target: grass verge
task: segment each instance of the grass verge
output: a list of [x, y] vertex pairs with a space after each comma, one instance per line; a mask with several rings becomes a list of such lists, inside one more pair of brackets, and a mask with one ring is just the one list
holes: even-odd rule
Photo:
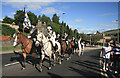
[[0, 51], [9, 51], [21, 49], [21, 46], [18, 46], [15, 48], [12, 46], [8, 47], [2, 47], [1, 46]]

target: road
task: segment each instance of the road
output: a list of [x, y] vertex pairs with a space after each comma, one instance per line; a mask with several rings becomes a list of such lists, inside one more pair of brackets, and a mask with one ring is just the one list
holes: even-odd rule
[[[72, 56], [73, 57], [69, 60], [64, 60], [61, 65], [57, 64], [56, 65], [54, 68], [53, 66], [51, 70], [49, 70], [47, 69], [48, 63], [47, 61], [44, 62], [43, 67], [43, 72], [39, 72], [39, 65], [37, 65], [37, 68], [35, 68], [29, 63], [26, 64], [26, 70], [22, 71], [21, 68], [21, 63], [20, 65], [19, 61], [22, 61], [21, 57], [22, 56], [18, 55], [22, 53], [13, 54], [15, 53], [3, 54], [2, 57], [2, 62], [3, 60], [2, 68], [2, 72], [3, 78], [6, 78], [6, 76], [51, 76], [49, 77], [54, 76], [62, 77], [64, 76], [68, 76], [72, 77], [73, 76], [77, 77], [79, 76], [83, 78], [94, 77], [104, 77], [101, 74], [100, 66], [100, 62], [98, 61], [100, 61], [99, 56], [100, 50], [98, 49], [89, 49], [91, 50], [86, 50], [83, 55], [79, 56], [76, 55], [76, 54]], [[14, 63], [16, 64], [10, 65], [7, 64], [11, 64]], [[29, 59], [28, 57], [29, 61], [31, 61], [30, 57]]]

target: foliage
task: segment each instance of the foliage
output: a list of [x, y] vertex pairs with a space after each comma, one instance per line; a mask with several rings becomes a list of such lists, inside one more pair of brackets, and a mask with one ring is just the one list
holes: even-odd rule
[[38, 22], [37, 15], [36, 15], [30, 11], [27, 13], [28, 15], [32, 25], [36, 26], [37, 22]]
[[56, 15], [58, 14], [54, 14], [52, 18], [52, 21], [55, 23], [59, 24], [59, 16]]
[[10, 26], [2, 24], [2, 35], [7, 36], [11, 36], [17, 31], [15, 29], [10, 27]]
[[12, 22], [15, 20], [7, 16], [3, 19], [3, 23], [7, 23], [12, 24]]
[[[41, 20], [44, 24], [45, 21], [47, 25], [48, 24], [51, 22], [50, 17], [48, 17], [43, 14], [41, 18]], [[40, 17], [39, 18], [40, 20]]]

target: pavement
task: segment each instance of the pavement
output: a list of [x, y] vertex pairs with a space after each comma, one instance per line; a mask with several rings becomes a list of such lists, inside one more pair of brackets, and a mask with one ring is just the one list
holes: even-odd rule
[[[37, 65], [37, 68], [34, 68], [32, 64], [30, 63], [31, 59], [31, 56], [29, 56], [27, 57], [28, 63], [26, 65], [26, 70], [21, 70], [21, 66], [20, 62], [24, 60], [20, 58], [23, 56], [21, 56], [21, 52], [17, 52], [11, 53], [2, 54], [2, 73], [3, 77], [1, 78], [12, 78], [10, 77], [14, 78], [18, 77], [22, 78], [25, 77], [29, 78], [33, 77], [37, 78], [35, 77], [55, 77], [53, 76], [62, 77], [60, 78], [65, 77], [77, 77], [88, 78], [90, 77], [99, 78], [103, 77], [101, 78], [108, 77], [105, 75], [100, 73], [102, 73], [100, 66], [101, 68], [100, 64], [100, 60], [99, 56], [100, 52], [100, 48], [96, 47], [86, 47], [83, 55], [79, 56], [76, 54], [72, 55], [72, 58], [69, 60], [65, 60], [65, 58], [60, 66], [60, 64], [56, 64], [56, 67], [52, 66], [52, 69], [50, 70], [48, 70], [48, 62], [46, 59], [43, 64], [43, 65], [42, 69], [43, 67], [43, 72], [39, 72], [39, 65]], [[37, 58], [39, 58], [36, 54], [36, 60], [40, 60]]]

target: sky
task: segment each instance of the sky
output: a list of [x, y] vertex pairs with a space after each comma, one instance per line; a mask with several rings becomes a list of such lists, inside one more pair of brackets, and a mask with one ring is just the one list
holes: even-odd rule
[[[114, 21], [117, 20], [118, 20], [118, 2], [55, 2], [52, 0], [53, 2], [28, 2], [25, 0], [27, 2], [16, 2], [13, 0], [13, 2], [3, 1], [1, 5], [2, 5], [2, 11], [1, 20], [4, 19], [5, 16], [9, 16], [9, 17], [13, 18], [16, 11], [17, 10], [22, 10], [24, 9], [24, 5], [26, 5], [26, 10], [29, 11], [30, 11], [37, 15], [37, 16], [40, 15], [42, 16], [44, 14], [49, 17], [52, 18], [53, 14], [56, 13], [57, 13], [58, 16], [60, 16], [60, 22], [63, 21], [67, 23], [70, 27], [70, 28], [74, 29], [78, 29], [78, 32], [83, 33], [96, 33], [96, 31], [98, 31], [102, 32], [108, 30], [117, 29], [118, 27], [118, 23]], [[64, 15], [62, 14], [65, 13]]]

